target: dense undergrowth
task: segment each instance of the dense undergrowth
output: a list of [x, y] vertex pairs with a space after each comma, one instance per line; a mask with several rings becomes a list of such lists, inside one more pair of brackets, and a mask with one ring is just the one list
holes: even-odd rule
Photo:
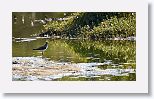
[[113, 38], [118, 37], [127, 38], [125, 37], [135, 36], [136, 34], [136, 13], [132, 12], [76, 12], [78, 13], [73, 13], [65, 17], [68, 20], [58, 21], [52, 21], [48, 23], [45, 25], [44, 26], [46, 30], [50, 30], [50, 35], [54, 35], [64, 37], [74, 37], [81, 38], [96, 39]]

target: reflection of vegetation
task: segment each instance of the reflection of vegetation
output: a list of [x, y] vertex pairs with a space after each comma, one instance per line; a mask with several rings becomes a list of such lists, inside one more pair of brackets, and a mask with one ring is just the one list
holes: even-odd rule
[[134, 69], [136, 69], [136, 63], [128, 63], [126, 64], [117, 64], [116, 66], [113, 64], [108, 65], [108, 64], [98, 66], [98, 68], [106, 70], [104, 69], [131, 69], [129, 68]]
[[71, 76], [73, 77], [69, 76], [65, 76], [61, 78], [57, 79], [54, 80], [57, 81], [135, 81], [136, 79], [136, 74], [134, 73], [129, 73], [128, 76], [119, 76], [105, 75], [100, 75], [100, 78], [99, 76], [97, 77], [77, 77]]
[[74, 47], [74, 51], [81, 54], [84, 57], [91, 57], [98, 58], [99, 56], [100, 60], [100, 61], [104, 61], [104, 59], [111, 60], [115, 63], [126, 62], [130, 62], [128, 61], [135, 62], [136, 56], [136, 49], [135, 42], [123, 41], [89, 41], [85, 40], [87, 41], [79, 41], [81, 42], [75, 41], [69, 42], [68, 44]]
[[51, 30], [51, 34], [54, 34], [64, 36], [73, 37], [88, 38], [97, 39], [119, 37], [124, 37], [135, 36], [136, 32], [136, 15], [135, 13], [127, 12], [118, 12], [93, 12], [95, 13], [89, 12], [79, 13], [79, 12], [77, 13], [72, 13], [71, 15], [67, 16], [68, 20], [62, 21], [52, 21], [50, 22], [46, 25], [44, 25], [47, 30]]
[[136, 74], [134, 73], [129, 73], [129, 76], [112, 76], [111, 79], [113, 81], [135, 81], [136, 79]]
[[81, 57], [80, 53], [76, 53], [71, 45], [70, 47], [65, 40], [53, 40], [55, 41], [51, 41], [50, 40], [49, 45], [50, 46], [46, 53], [46, 54], [49, 58], [50, 56], [52, 60], [58, 60], [63, 61], [67, 62], [65, 61], [71, 62], [69, 61], [76, 62], [86, 62], [86, 59], [83, 57]]
[[[49, 41], [49, 46], [48, 50], [44, 53], [45, 57], [48, 57], [52, 59], [57, 61], [59, 60], [63, 61], [82, 62], [104, 62], [104, 60], [112, 60], [114, 64], [125, 63], [135, 63], [136, 59], [136, 46], [135, 42], [131, 41], [99, 41], [81, 40], [53, 40]], [[35, 55], [39, 55], [41, 54], [36, 51], [33, 51], [32, 48], [35, 48], [43, 44], [44, 41], [45, 43], [45, 40], [39, 40], [29, 43], [25, 42], [21, 43], [13, 43], [13, 56], [28, 56]], [[123, 64], [126, 66], [127, 68], [127, 64]], [[20, 48], [20, 52], [19, 50]]]

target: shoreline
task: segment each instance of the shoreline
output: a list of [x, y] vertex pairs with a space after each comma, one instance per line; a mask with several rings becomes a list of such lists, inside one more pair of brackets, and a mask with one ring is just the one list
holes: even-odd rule
[[97, 78], [96, 76], [110, 75], [113, 76], [129, 76], [129, 73], [136, 73], [136, 69], [131, 68], [125, 69], [112, 68], [102, 69], [98, 68], [99, 66], [103, 66], [110, 65], [112, 64], [107, 62], [101, 63], [75, 63], [61, 62], [49, 61], [49, 60], [45, 58], [35, 57], [13, 57], [12, 72], [12, 80], [15, 81], [42, 81], [40, 80], [47, 81], [51, 81], [65, 77], [85, 77], [93, 78], [93, 77]]

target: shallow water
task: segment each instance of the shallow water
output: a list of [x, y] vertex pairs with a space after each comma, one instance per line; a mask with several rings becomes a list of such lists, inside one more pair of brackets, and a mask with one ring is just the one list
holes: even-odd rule
[[[66, 72], [64, 76], [63, 73], [48, 75], [44, 76], [40, 76], [38, 77], [30, 74], [27, 76], [22, 76], [18, 74], [19, 73], [13, 75], [13, 80], [48, 80], [77, 81], [129, 81], [136, 80], [136, 42], [134, 39], [133, 41], [129, 40], [115, 40], [111, 39], [107, 40], [83, 40], [75, 38], [69, 39], [52, 39], [48, 37], [37, 37], [36, 34], [41, 33], [43, 30], [43, 23], [39, 23], [43, 20], [45, 15], [55, 17], [63, 17], [63, 13], [56, 14], [54, 13], [13, 13], [13, 16], [15, 16], [18, 18], [15, 20], [13, 20], [12, 50], [13, 62], [13, 66], [19, 65], [19, 67], [24, 68], [23, 66], [25, 65], [33, 68], [38, 67], [42, 67], [42, 63], [45, 68], [47, 64], [51, 66], [64, 66], [64, 63], [69, 64], [70, 67], [76, 66], [80, 68], [80, 75], [79, 73], [78, 75], [79, 71], [73, 74], [68, 72]], [[46, 41], [50, 42], [49, 43], [48, 49], [44, 52], [43, 57], [41, 52], [32, 50], [35, 48], [37, 48], [45, 44]], [[27, 59], [27, 61], [23, 61], [17, 60], [13, 60], [18, 58], [19, 56], [23, 60]], [[96, 66], [94, 64], [100, 64]], [[28, 59], [31, 58], [33, 59]], [[40, 62], [35, 62], [38, 61]], [[57, 79], [52, 79], [55, 78]]]
[[[117, 79], [115, 80], [135, 80], [135, 69], [131, 68], [130, 69], [131, 64], [128, 64], [129, 68], [128, 67], [124, 68], [121, 68], [118, 66], [115, 67], [117, 68], [109, 67], [114, 65], [111, 63], [110, 64], [106, 62], [102, 63], [73, 63], [63, 62], [49, 61], [48, 59], [40, 57], [14, 57], [13, 60], [13, 65], [12, 80], [15, 81], [43, 81], [41, 80], [46, 81], [69, 80], [77, 80], [82, 81], [87, 79], [92, 81], [101, 80], [107, 81], [114, 80], [115, 76]], [[109, 66], [105, 69], [99, 68], [99, 66], [103, 67], [106, 65], [108, 65]], [[121, 67], [125, 66], [123, 65], [125, 64], [121, 64]]]
[[[13, 74], [13, 80], [16, 81], [20, 80], [27, 81], [36, 81], [40, 80], [49, 81], [55, 81], [59, 80], [66, 81], [64, 80], [75, 81], [108, 81], [122, 81], [120, 80], [129, 81], [136, 80], [136, 70], [135, 55], [133, 58], [134, 52], [133, 54], [134, 48], [134, 42], [126, 41], [103, 41], [71, 40], [65, 40], [41, 39], [42, 38], [36, 39], [31, 39], [27, 38], [29, 39], [18, 39], [13, 41], [13, 67], [18, 65], [20, 67], [24, 70], [24, 66], [29, 66], [29, 70], [30, 75], [22, 75], [19, 73]], [[37, 70], [38, 67], [42, 67], [45, 68], [49, 66], [63, 66], [61, 67], [67, 66], [71, 66], [71, 68], [76, 67], [80, 69], [79, 71], [70, 70], [69, 68], [63, 70], [63, 69], [59, 68], [56, 72], [59, 71], [58, 73], [54, 74], [49, 74], [45, 76], [40, 76], [33, 74], [32, 69]], [[35, 51], [31, 49], [35, 48], [39, 47], [37, 46], [43, 45], [46, 40], [48, 40], [49, 44], [48, 49], [45, 51], [43, 57], [42, 55], [39, 51]], [[126, 48], [131, 48], [132, 49], [128, 49]], [[51, 70], [54, 71], [56, 70]]]
[[[105, 60], [109, 60], [113, 62], [114, 63], [125, 63], [131, 61], [133, 64], [135, 61], [135, 52], [135, 45], [134, 47], [135, 42], [127, 41], [98, 41], [80, 40], [62, 40], [44, 39], [34, 39], [36, 38], [27, 39], [23, 38], [25, 39], [15, 39], [13, 42], [13, 57], [42, 57], [42, 53], [40, 51], [36, 51], [32, 49], [37, 48], [45, 44], [46, 41], [49, 41], [48, 48], [44, 53], [43, 57], [48, 58], [51, 60], [62, 62], [68, 62], [77, 63], [84, 62], [88, 63], [93, 62], [105, 62]], [[126, 51], [127, 49], [127, 53]]]

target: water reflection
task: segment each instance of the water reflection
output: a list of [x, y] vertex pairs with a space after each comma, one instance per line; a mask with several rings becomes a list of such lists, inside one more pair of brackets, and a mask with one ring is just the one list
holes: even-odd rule
[[[135, 80], [134, 75], [136, 67], [135, 61], [135, 57], [131, 57], [132, 52], [134, 47], [134, 42], [126, 41], [123, 42], [119, 41], [114, 44], [115, 42], [107, 41], [99, 41], [67, 40], [58, 40], [39, 38], [40, 39], [28, 38], [26, 41], [26, 38], [14, 38], [13, 43], [13, 55], [14, 59], [13, 64], [19, 64], [20, 66], [24, 63], [24, 65], [27, 66], [34, 66], [35, 69], [39, 69], [35, 67], [42, 67], [47, 68], [47, 67], [52, 65], [57, 66], [57, 65], [62, 66], [71, 66], [71, 68], [75, 66], [76, 67], [80, 69], [80, 71], [69, 70], [65, 69], [66, 73], [65, 72], [61, 69], [57, 69], [59, 70], [57, 71], [62, 70], [61, 73], [58, 73], [58, 75], [42, 76], [44, 77], [39, 78], [36, 76], [23, 76], [15, 75], [13, 76], [14, 80], [67, 80], [103, 80], [107, 81], [114, 80]], [[27, 63], [29, 64], [23, 62], [28, 62], [29, 57], [32, 62], [34, 56], [35, 57], [41, 57], [41, 53], [39, 52], [33, 51], [32, 49], [44, 44], [48, 39], [49, 45], [48, 49], [45, 52], [42, 58], [46, 60], [47, 61], [42, 61], [41, 63], [37, 63], [37, 59], [35, 58], [34, 63], [29, 62]], [[120, 49], [127, 49], [127, 47], [131, 47], [130, 51], [126, 52], [121, 50]], [[99, 47], [103, 45], [106, 50], [100, 50]], [[111, 51], [110, 46], [115, 47], [116, 47], [116, 51], [114, 50], [115, 48]], [[119, 47], [117, 45], [121, 44], [124, 45], [119, 49]], [[133, 78], [126, 78], [131, 76], [131, 73]], [[100, 46], [95, 46], [95, 43]], [[124, 57], [128, 57], [125, 60]], [[21, 64], [19, 60], [23, 61], [21, 62]], [[54, 63], [49, 63], [52, 61]], [[117, 51], [118, 49], [118, 53], [117, 55]], [[110, 56], [107, 55], [109, 54]], [[19, 57], [18, 59], [16, 58]], [[45, 65], [40, 65], [43, 64]], [[65, 76], [67, 75], [68, 77]], [[31, 78], [26, 78], [29, 77]], [[19, 78], [21, 79], [16, 79]]]
[[[13, 80], [17, 81], [18, 80], [43, 80], [47, 81], [48, 80], [63, 81], [67, 80], [72, 81], [124, 81], [122, 80], [129, 81], [136, 80], [136, 41], [121, 40], [123, 41], [117, 40], [103, 40], [105, 41], [100, 40], [96, 41], [97, 40], [83, 40], [75, 38], [65, 39], [64, 37], [63, 39], [59, 38], [53, 39], [49, 37], [37, 37], [36, 33], [37, 34], [43, 32], [43, 24], [46, 24], [47, 21], [57, 20], [57, 17], [66, 16], [60, 12], [58, 16], [56, 16], [52, 13], [53, 18], [48, 18], [49, 13], [35, 14], [37, 13], [14, 13], [13, 16], [13, 28], [12, 49], [13, 63], [12, 61], [13, 67]], [[37, 48], [45, 43], [47, 40], [49, 43], [49, 48], [45, 51], [43, 56], [39, 51], [33, 51], [34, 48]], [[64, 19], [58, 18], [58, 20], [68, 20]]]
[[[79, 62], [106, 62], [110, 63], [111, 61], [115, 64], [130, 62], [134, 63], [135, 62], [135, 58], [134, 54], [135, 54], [134, 50], [135, 46], [134, 47], [134, 42], [126, 41], [116, 41], [116, 45], [115, 42], [107, 41], [96, 41], [70, 40], [61, 40], [45, 39], [39, 38], [41, 39], [31, 38], [14, 38], [13, 43], [13, 56], [16, 57], [20, 57], [18, 56], [25, 57], [30, 57], [34, 56], [36, 57], [41, 55], [39, 52], [35, 51], [32, 50], [32, 49], [42, 45], [48, 40], [49, 44], [49, 46], [47, 50], [45, 51], [44, 56], [45, 57], [52, 59], [50, 60], [61, 61], [65, 61], [70, 62], [72, 61], [76, 63]], [[126, 49], [128, 50], [127, 53], [125, 49]], [[109, 48], [112, 47], [112, 50]], [[131, 47], [129, 50], [128, 49], [130, 47]], [[98, 48], [102, 47], [101, 48], [101, 49]], [[105, 61], [108, 60], [110, 61]], [[20, 48], [20, 52], [19, 50]], [[125, 58], [126, 56], [126, 60]]]

